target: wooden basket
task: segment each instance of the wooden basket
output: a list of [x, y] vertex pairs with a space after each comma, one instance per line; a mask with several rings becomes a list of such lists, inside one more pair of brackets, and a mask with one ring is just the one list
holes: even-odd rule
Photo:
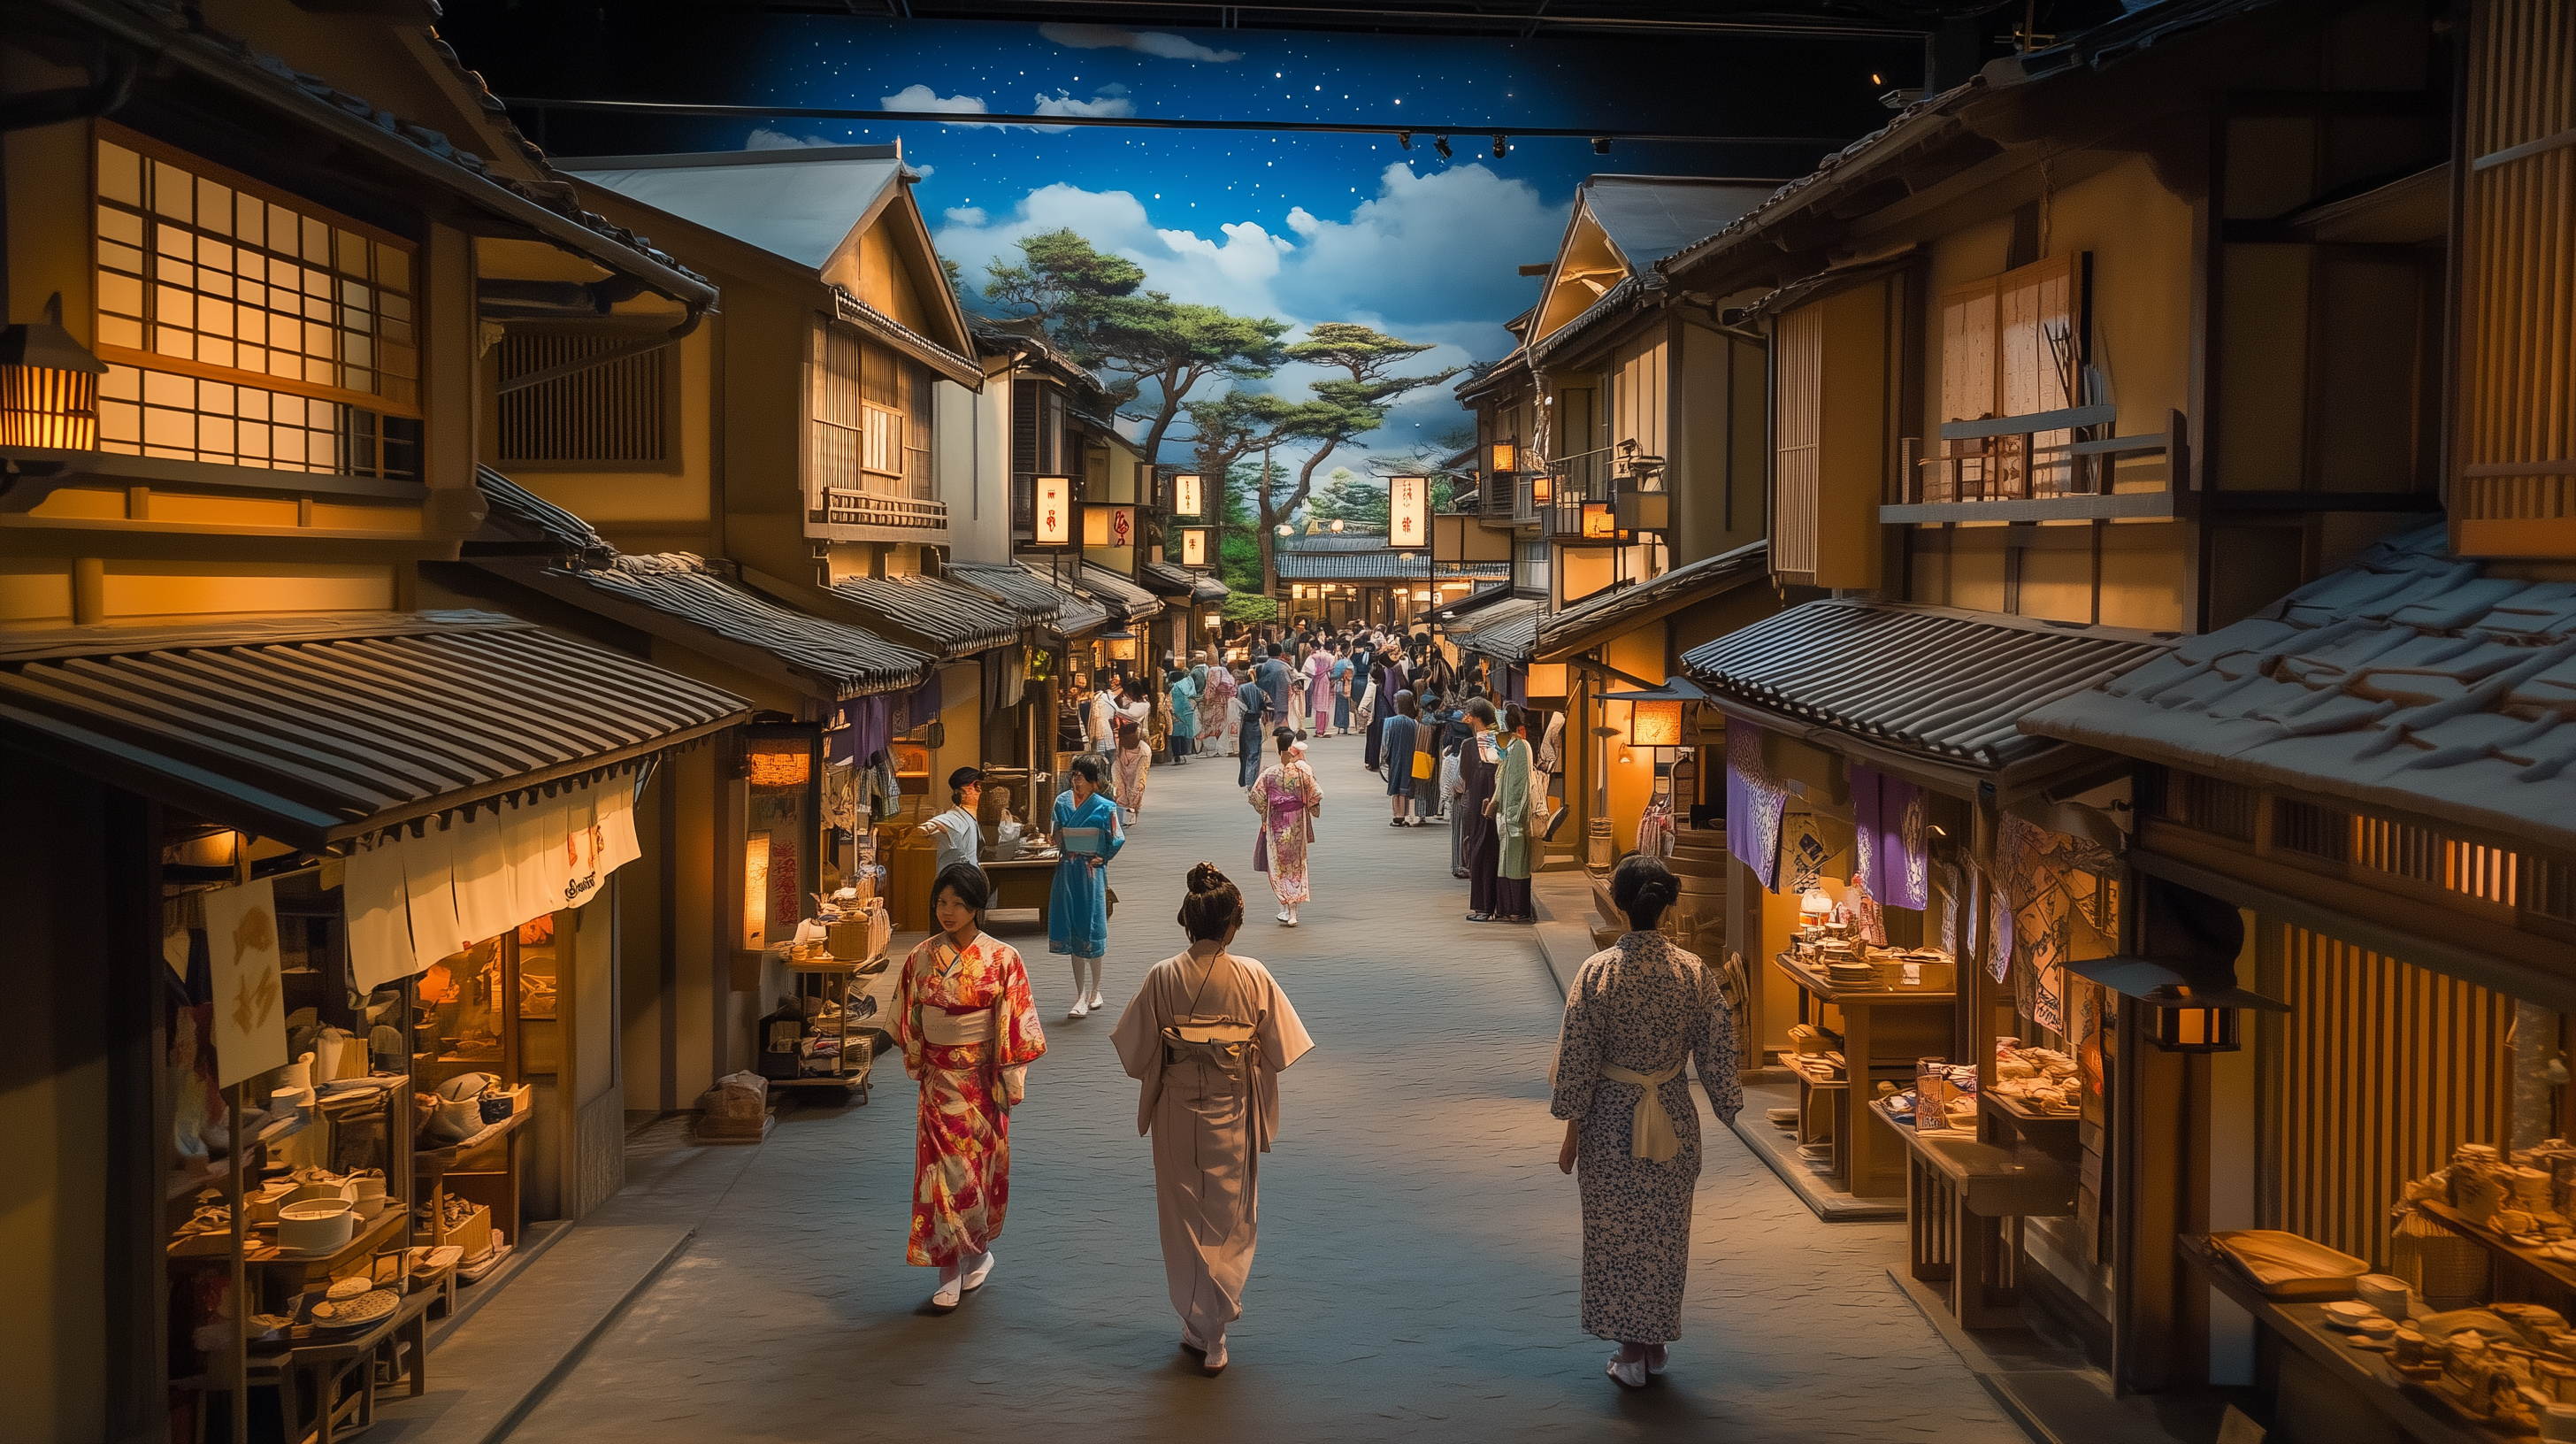
[[2407, 1281], [2427, 1309], [2438, 1312], [2468, 1307], [2482, 1300], [2489, 1289], [2491, 1261], [2485, 1246], [2411, 1210], [2392, 1227], [2390, 1273]]

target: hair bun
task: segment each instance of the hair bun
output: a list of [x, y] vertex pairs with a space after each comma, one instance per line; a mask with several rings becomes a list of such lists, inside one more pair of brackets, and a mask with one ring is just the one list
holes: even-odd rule
[[1224, 873], [1211, 863], [1203, 861], [1193, 866], [1187, 877], [1187, 885], [1191, 893], [1195, 894], [1219, 891], [1233, 885]]

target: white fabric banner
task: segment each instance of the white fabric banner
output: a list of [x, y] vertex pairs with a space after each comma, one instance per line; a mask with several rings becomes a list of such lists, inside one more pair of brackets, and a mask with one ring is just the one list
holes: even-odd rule
[[480, 805], [472, 822], [430, 823], [419, 838], [404, 836], [355, 853], [347, 860], [343, 897], [357, 985], [366, 991], [414, 973], [540, 916], [583, 905], [599, 894], [609, 873], [641, 856], [632, 813], [632, 777], [624, 775], [515, 808]]
[[454, 852], [452, 866], [459, 925], [470, 944], [479, 943], [516, 927], [524, 919], [515, 911], [508, 864], [504, 816], [489, 803], [478, 807], [473, 818], [449, 829]]
[[288, 1062], [280, 971], [282, 967], [272, 881], [262, 880], [246, 885], [211, 890], [203, 896], [211, 958], [213, 987], [212, 1032], [216, 1053], [218, 1086], [226, 1087]]
[[633, 793], [631, 780], [623, 775], [612, 777], [597, 790], [600, 843], [599, 871], [603, 877], [641, 856], [633, 814]]
[[391, 849], [403, 866], [413, 952], [410, 974], [420, 972], [444, 958], [463, 951], [474, 941], [465, 931], [458, 914], [452, 882], [453, 835], [433, 818], [420, 838], [403, 837]]
[[382, 843], [350, 854], [343, 872], [343, 895], [353, 980], [358, 992], [369, 992], [418, 971], [407, 903], [404, 862], [397, 845]]

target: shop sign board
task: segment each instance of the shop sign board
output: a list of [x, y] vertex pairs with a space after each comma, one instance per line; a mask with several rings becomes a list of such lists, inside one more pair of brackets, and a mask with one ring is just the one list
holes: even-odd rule
[[1133, 546], [1136, 538], [1136, 507], [1125, 504], [1089, 504], [1084, 507], [1084, 546], [1110, 548]]
[[1072, 478], [1061, 476], [1040, 476], [1034, 478], [1032, 530], [1034, 546], [1062, 547], [1072, 544]]
[[282, 965], [273, 880], [265, 880], [210, 891], [203, 896], [212, 974], [212, 1035], [216, 1051], [217, 1085], [226, 1087], [288, 1063], [282, 991]]
[[1429, 484], [1424, 476], [1399, 476], [1389, 477], [1389, 544], [1399, 552], [1421, 549], [1429, 544]]

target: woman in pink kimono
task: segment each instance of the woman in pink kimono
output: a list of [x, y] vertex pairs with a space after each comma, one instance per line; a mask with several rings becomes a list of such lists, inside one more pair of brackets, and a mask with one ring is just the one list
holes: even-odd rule
[[979, 929], [990, 888], [984, 873], [970, 862], [943, 869], [934, 886], [934, 915], [941, 930], [914, 947], [902, 967], [894, 1020], [907, 1074], [921, 1083], [917, 1116], [916, 1181], [906, 1262], [940, 1269], [940, 1283], [929, 1302], [944, 1313], [986, 1282], [995, 1264], [990, 1246], [1003, 1229], [1009, 1190], [1009, 1112], [1025, 1095], [1025, 1068], [1047, 1050], [1020, 955], [1013, 948]]
[[1320, 787], [1304, 759], [1306, 748], [1290, 728], [1282, 726], [1274, 732], [1281, 760], [1261, 773], [1247, 795], [1251, 805], [1263, 817], [1256, 847], [1256, 869], [1266, 871], [1281, 907], [1277, 920], [1290, 927], [1298, 926], [1297, 907], [1310, 898], [1308, 859], [1314, 819], [1320, 815]]
[[1311, 708], [1310, 736], [1330, 737], [1333, 716], [1332, 673], [1336, 659], [1329, 647], [1318, 646], [1306, 662], [1310, 682], [1306, 695]]
[[1239, 739], [1238, 709], [1233, 705], [1240, 685], [1231, 667], [1219, 656], [1211, 665], [1209, 687], [1213, 705], [1202, 709], [1202, 736], [1209, 739], [1206, 746], [1227, 756], [1234, 756]]
[[1243, 922], [1243, 895], [1220, 871], [1204, 861], [1192, 869], [1178, 919], [1190, 938], [1188, 950], [1153, 967], [1112, 1034], [1125, 1072], [1140, 1081], [1139, 1131], [1152, 1139], [1159, 1227], [1170, 1299], [1184, 1326], [1181, 1342], [1213, 1376], [1229, 1363], [1225, 1328], [1241, 1316], [1241, 1297], [1257, 1245], [1257, 1156], [1269, 1151], [1279, 1120], [1278, 1076], [1314, 1046], [1288, 999], [1261, 963], [1226, 951]]

